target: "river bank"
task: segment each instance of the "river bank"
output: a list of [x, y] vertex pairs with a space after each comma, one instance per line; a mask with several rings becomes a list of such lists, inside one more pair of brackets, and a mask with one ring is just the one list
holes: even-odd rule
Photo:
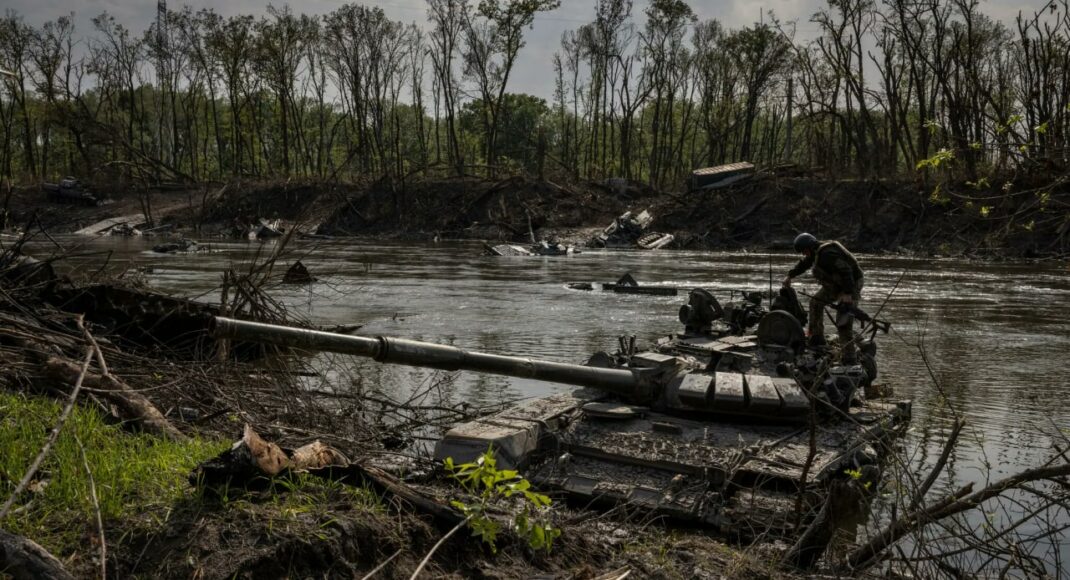
[[675, 235], [670, 248], [696, 250], [783, 250], [798, 231], [810, 231], [823, 238], [841, 240], [859, 252], [922, 256], [965, 257], [973, 259], [1060, 259], [1070, 255], [1070, 193], [1064, 183], [1009, 182], [999, 187], [934, 182], [833, 180], [815, 177], [760, 174], [754, 178], [720, 190], [682, 194], [656, 191], [639, 184], [584, 182], [570, 185], [515, 177], [494, 181], [474, 178], [356, 184], [289, 181], [283, 183], [235, 182], [174, 191], [113, 193], [111, 203], [97, 208], [55, 204], [35, 189], [17, 189], [10, 202], [13, 223], [25, 227], [34, 219], [52, 233], [74, 231], [109, 217], [149, 215], [170, 234], [191, 237], [234, 237], [262, 220], [276, 220], [314, 236], [348, 237], [353, 236], [411, 240], [458, 239], [528, 243], [534, 237], [582, 246], [622, 213], [649, 210], [655, 219], [648, 229]]
[[[0, 512], [0, 569], [14, 578], [71, 577], [231, 578], [236, 577], [407, 577], [429, 555], [424, 577], [619, 579], [627, 575], [662, 578], [792, 578], [773, 563], [788, 546], [772, 541], [742, 550], [698, 530], [674, 529], [640, 514], [609, 514], [555, 499], [547, 515], [562, 537], [551, 550], [534, 548], [505, 527], [493, 547], [461, 533], [442, 550], [434, 550], [466, 520], [449, 501], [476, 502], [411, 445], [415, 436], [501, 407], [453, 406], [440, 397], [442, 387], [428, 389], [423, 397], [392, 398], [379, 387], [313, 397], [307, 377], [324, 373], [300, 358], [278, 357], [270, 366], [215, 356], [221, 345], [205, 342], [204, 329], [189, 344], [190, 329], [217, 309], [157, 296], [138, 281], [96, 280], [98, 285], [74, 287], [51, 276], [45, 263], [14, 260], [9, 249], [0, 259], [0, 345], [5, 361], [0, 377], [0, 493], [7, 500]], [[269, 440], [293, 449], [313, 441], [327, 442], [358, 466], [365, 477], [355, 481], [333, 473], [298, 470], [214, 479], [208, 470], [252, 424]], [[259, 318], [285, 315], [268, 300], [256, 298], [263, 272], [252, 269], [233, 278], [231, 311], [250, 313], [243, 304], [259, 304]], [[159, 310], [148, 302], [161, 302], [170, 331], [160, 328]], [[496, 518], [514, 508], [507, 503], [493, 508]], [[340, 366], [329, 369], [335, 375], [351, 372]], [[239, 343], [227, 346], [238, 357]]]
[[[133, 473], [154, 475], [127, 495], [126, 511], [105, 521], [105, 536], [114, 572], [181, 578], [202, 573], [268, 573], [294, 561], [292, 575], [362, 575], [401, 550], [386, 576], [406, 577], [446, 531], [423, 515], [399, 508], [384, 496], [306, 478], [279, 478], [272, 490], [232, 488], [214, 496], [188, 478], [189, 467], [230, 445], [248, 422], [266, 438], [291, 449], [318, 438], [337, 446], [353, 459], [398, 458], [398, 432], [377, 429], [382, 401], [407, 402], [414, 391], [440, 384], [446, 399], [408, 403], [415, 408], [481, 407], [560, 391], [531, 381], [486, 379], [467, 373], [443, 378], [434, 373], [322, 358], [305, 361], [292, 385], [280, 369], [191, 361], [126, 349], [109, 326], [90, 326], [100, 339], [110, 371], [150, 399], [181, 433], [207, 443], [180, 453], [143, 454], [144, 443], [118, 428], [96, 436], [75, 429], [103, 490], [123, 474], [97, 465], [98, 457], [144, 456], [145, 462], [128, 463]], [[791, 255], [713, 254], [683, 250], [671, 255], [637, 251], [591, 251], [566, 258], [516, 260], [476, 256], [479, 243], [380, 243], [343, 240], [298, 242], [277, 260], [283, 266], [298, 255], [321, 280], [309, 286], [278, 284], [281, 267], [262, 286], [293, 315], [316, 323], [363, 322], [363, 333], [408, 337], [553, 360], [581, 362], [587, 353], [604, 348], [624, 331], [652, 337], [677, 325], [678, 299], [569, 291], [568, 280], [604, 281], [630, 270], [642, 281], [684, 287], [704, 286], [719, 296], [765, 284], [770, 261], [777, 272], [790, 266]], [[959, 478], [936, 484], [934, 495], [953, 485], [984, 485], [976, 473], [1004, 477], [1043, 462], [1051, 441], [1025, 426], [1063, 423], [1066, 413], [1058, 388], [1063, 369], [1054, 364], [1067, 345], [1064, 321], [1046, 314], [1066, 302], [1067, 287], [1058, 265], [976, 264], [947, 260], [932, 263], [897, 257], [866, 256], [867, 290], [875, 297], [895, 294], [883, 315], [895, 320], [903, 335], [881, 343], [882, 364], [901, 394], [917, 400], [916, 433], [909, 446], [927, 460], [911, 461], [883, 493], [909, 501], [894, 490], [920, 478], [940, 454], [955, 412], [971, 422], [951, 458]], [[783, 577], [787, 572], [773, 566], [787, 547], [783, 542], [740, 544], [618, 510], [607, 514], [555, 501], [555, 522], [564, 534], [550, 555], [541, 555], [514, 539], [500, 545], [497, 556], [462, 533], [431, 561], [433, 575], [460, 577], [598, 577], [627, 566], [635, 577]], [[220, 243], [205, 254], [161, 255], [148, 251], [155, 240], [39, 236], [24, 249], [41, 258], [56, 250], [53, 241], [79, 247], [65, 271], [90, 280], [105, 267], [143, 284], [218, 305], [221, 279], [247, 272], [278, 244]], [[78, 521], [48, 519], [72, 507], [30, 493], [20, 495], [19, 516], [44, 524], [18, 528], [78, 566], [79, 576], [94, 576], [99, 550], [86, 488], [81, 486]], [[8, 358], [2, 384], [16, 393], [43, 396], [38, 388], [70, 388], [45, 374], [39, 363]], [[25, 427], [20, 464], [7, 468], [10, 487], [52, 426], [54, 414], [33, 407], [34, 421], [11, 422]], [[913, 319], [927, 316], [933, 362], [944, 391], [935, 391], [911, 341]], [[84, 340], [65, 313], [45, 310], [64, 327], [63, 358], [76, 363]], [[322, 406], [304, 395], [310, 387], [325, 393], [321, 375], [355, 390]], [[62, 469], [84, 472], [75, 440], [65, 439], [66, 457], [37, 482], [55, 479]], [[13, 340], [44, 333], [5, 323], [0, 329], [5, 356], [20, 352]], [[433, 485], [429, 490], [450, 499], [457, 485]], [[23, 303], [1, 309], [23, 314], [37, 311]], [[115, 441], [108, 453], [97, 452], [100, 439]], [[904, 558], [892, 564], [897, 570], [919, 565]], [[15, 404], [4, 402], [4, 417], [14, 416]], [[986, 469], [988, 457], [1000, 457], [1000, 465]], [[437, 420], [447, 423], [461, 419], [452, 414]], [[57, 542], [51, 534], [72, 531]], [[156, 461], [168, 457], [166, 470]]]

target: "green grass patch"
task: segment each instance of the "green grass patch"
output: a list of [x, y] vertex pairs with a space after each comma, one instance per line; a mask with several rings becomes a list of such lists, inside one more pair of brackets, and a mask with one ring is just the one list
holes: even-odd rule
[[[30, 486], [38, 490], [20, 497], [15, 507], [25, 507], [0, 521], [0, 527], [33, 539], [56, 554], [68, 554], [82, 543], [87, 529], [93, 528], [94, 512], [88, 479], [77, 440], [82, 443], [94, 481], [104, 521], [135, 517], [154, 517], [164, 522], [174, 503], [195, 493], [186, 479], [193, 467], [229, 447], [229, 442], [195, 439], [179, 443], [144, 435], [128, 434], [115, 425], [108, 425], [96, 409], [76, 405], [51, 453], [36, 476], [40, 484]], [[53, 400], [0, 392], [0, 503], [8, 498], [45, 442], [61, 411], [61, 405]]]

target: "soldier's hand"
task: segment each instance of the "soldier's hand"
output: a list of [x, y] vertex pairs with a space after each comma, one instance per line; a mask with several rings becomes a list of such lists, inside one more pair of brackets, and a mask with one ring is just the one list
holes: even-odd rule
[[792, 284], [792, 278], [789, 276], [783, 280], [783, 286], [786, 287], [790, 288]]
[[848, 294], [842, 294], [840, 298], [841, 303], [846, 304], [852, 304], [853, 300], [852, 295]]

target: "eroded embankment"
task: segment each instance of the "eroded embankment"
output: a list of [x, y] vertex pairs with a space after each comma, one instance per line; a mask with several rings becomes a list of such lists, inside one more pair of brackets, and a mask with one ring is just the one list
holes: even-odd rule
[[952, 255], [985, 258], [1033, 258], [1066, 256], [1070, 251], [1070, 191], [1061, 179], [1020, 179], [997, 188], [946, 182], [840, 180], [760, 174], [755, 178], [714, 192], [666, 193], [638, 184], [615, 188], [592, 182], [568, 184], [513, 177], [500, 180], [465, 178], [350, 184], [292, 181], [278, 183], [236, 182], [179, 192], [114, 195], [115, 203], [97, 208], [53, 205], [36, 191], [20, 191], [12, 203], [14, 224], [39, 223], [51, 231], [71, 231], [105, 217], [142, 213], [147, 207], [160, 223], [174, 224], [176, 232], [203, 235], [233, 235], [262, 219], [281, 219], [307, 233], [336, 236], [370, 236], [415, 239], [450, 238], [529, 242], [532, 235], [581, 244], [623, 212], [649, 209], [655, 218], [650, 229], [675, 234], [671, 248], [704, 249], [784, 249], [797, 232], [809, 231], [825, 239], [839, 239], [857, 251]]

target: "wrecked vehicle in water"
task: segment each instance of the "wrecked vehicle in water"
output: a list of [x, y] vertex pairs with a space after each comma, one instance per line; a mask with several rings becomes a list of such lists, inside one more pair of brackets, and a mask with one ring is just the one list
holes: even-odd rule
[[520, 469], [534, 484], [588, 505], [623, 504], [676, 520], [706, 526], [724, 535], [753, 538], [757, 534], [799, 533], [799, 501], [808, 513], [829, 498], [833, 483], [854, 477], [865, 479], [865, 490], [875, 489], [887, 444], [910, 419], [911, 402], [867, 400], [863, 394], [875, 376], [875, 330], [866, 327], [859, 337], [867, 364], [840, 364], [832, 350], [806, 348], [801, 320], [781, 308], [802, 310], [786, 288], [767, 312], [757, 292], [723, 305], [703, 289], [694, 289], [678, 315], [685, 331], [662, 338], [648, 348], [638, 348], [635, 337], [621, 338], [617, 353], [597, 353], [584, 365], [484, 353], [443, 345], [390, 337], [346, 336], [216, 317], [212, 332], [216, 338], [263, 342], [297, 349], [351, 354], [384, 362], [452, 371], [466, 370], [573, 385], [583, 389], [529, 401], [452, 428], [435, 446], [435, 459], [468, 462], [492, 448], [500, 466]]
[[674, 240], [674, 235], [663, 233], [646, 231], [654, 219], [647, 209], [635, 214], [629, 210], [618, 217], [608, 226], [588, 242], [589, 247], [604, 248], [621, 248], [636, 247], [649, 250], [658, 249], [666, 246]]
[[617, 293], [630, 294], [638, 294], [664, 296], [676, 296], [678, 292], [677, 288], [662, 286], [640, 285], [630, 273], [626, 273], [614, 283], [602, 283], [603, 290]]
[[493, 256], [559, 256], [570, 255], [577, 252], [573, 246], [544, 240], [527, 247], [514, 244], [501, 244], [492, 246], [488, 244], [484, 244], [484, 255]]

